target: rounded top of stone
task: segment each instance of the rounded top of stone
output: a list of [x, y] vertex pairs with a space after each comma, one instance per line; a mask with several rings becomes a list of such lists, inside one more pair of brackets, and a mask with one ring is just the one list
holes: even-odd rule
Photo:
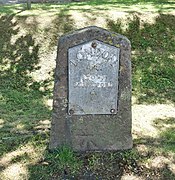
[[69, 44], [68, 46], [70, 47], [78, 44], [81, 43], [93, 40], [95, 39], [106, 43], [117, 47], [119, 46], [115, 43], [117, 42], [121, 42], [119, 44], [124, 47], [130, 47], [130, 42], [127, 37], [124, 36], [115, 32], [111, 32], [103, 28], [95, 26], [89, 26], [87, 27], [70, 32], [69, 33], [64, 35], [60, 37], [59, 42], [61, 45], [65, 44]]
[[62, 39], [62, 37], [71, 36], [77, 34], [84, 33], [88, 31], [101, 31], [110, 32], [105, 29], [100, 27], [94, 26], [88, 26], [86, 27], [72, 31], [69, 32], [61, 36]]

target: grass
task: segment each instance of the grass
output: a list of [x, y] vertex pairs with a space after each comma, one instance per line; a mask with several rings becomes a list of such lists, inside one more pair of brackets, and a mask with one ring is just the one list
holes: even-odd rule
[[140, 20], [139, 15], [135, 15], [132, 20], [130, 18], [128, 21], [128, 26], [126, 30], [122, 30], [122, 21], [118, 19], [117, 24], [109, 19], [108, 25], [111, 30], [116, 31], [118, 30], [120, 33], [126, 35], [130, 39], [132, 43], [133, 53], [133, 83], [134, 95], [138, 97], [138, 103], [144, 103], [142, 102], [153, 103], [163, 103], [168, 100], [175, 102], [174, 95], [174, 84], [175, 80], [174, 75], [174, 50], [175, 44], [173, 40], [175, 36], [174, 30], [175, 28], [172, 23], [175, 16], [160, 14], [155, 20], [154, 24], [145, 23], [141, 23], [141, 18]]
[[[124, 178], [175, 179], [174, 163], [175, 147], [174, 143], [175, 141], [174, 133], [175, 115], [174, 105], [175, 99], [175, 79], [174, 75], [175, 67], [175, 3], [172, 1], [156, 1], [150, 0], [122, 1], [118, 0], [108, 1], [102, 1], [95, 0], [85, 2], [65, 4], [32, 4], [32, 11], [26, 10], [23, 4], [9, 6], [0, 6], [0, 118], [0, 144], [0, 162], [1, 176], [4, 179], [67, 179], [86, 179], [117, 179]], [[48, 148], [52, 100], [53, 78], [53, 70], [55, 67], [55, 62], [57, 41], [60, 36], [73, 30], [84, 27], [90, 25], [97, 25], [112, 31], [120, 33], [126, 36], [131, 40], [132, 48], [133, 118], [133, 127], [134, 149], [120, 152], [97, 153], [81, 154], [75, 153], [67, 147], [50, 152]]]
[[[162, 12], [160, 11], [166, 12], [170, 12], [174, 10], [174, 6], [175, 4], [173, 0], [123, 0], [89, 0], [89, 1], [66, 3], [62, 4], [54, 3], [43, 3], [37, 4], [33, 3], [32, 5], [32, 9], [28, 13], [32, 15], [36, 15], [34, 14], [42, 11], [46, 11], [53, 14], [57, 13], [60, 9], [61, 8], [65, 8], [70, 10], [74, 9], [78, 11], [85, 11], [83, 10], [89, 11], [91, 8], [91, 12], [97, 10], [104, 10], [114, 8], [119, 11], [125, 11], [129, 12], [138, 11], [136, 12], [150, 11], [154, 12], [157, 11]], [[9, 5], [5, 5], [0, 8], [0, 13], [10, 14], [13, 13], [19, 13], [25, 10], [26, 10], [26, 4], [18, 4], [13, 6]], [[38, 11], [34, 13], [35, 9], [36, 10]]]

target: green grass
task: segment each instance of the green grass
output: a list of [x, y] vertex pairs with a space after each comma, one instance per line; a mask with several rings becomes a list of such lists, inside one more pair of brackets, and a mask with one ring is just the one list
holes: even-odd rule
[[[175, 118], [173, 117], [169, 118], [163, 119], [155, 119], [154, 123], [157, 128], [159, 129], [160, 133], [160, 141], [162, 141], [162, 146], [165, 152], [168, 151], [174, 153], [175, 153], [175, 129], [174, 131], [175, 127]], [[166, 126], [167, 128], [164, 127]]]
[[175, 31], [175, 27], [173, 23], [175, 17], [172, 15], [159, 14], [159, 16], [155, 20], [154, 24], [142, 23], [141, 25], [141, 20], [138, 15], [134, 15], [134, 19], [128, 19], [128, 26], [124, 31], [122, 28], [122, 19], [115, 22], [111, 20], [108, 21], [108, 27], [113, 31], [118, 32], [127, 36], [131, 41], [133, 52], [132, 62], [133, 66], [133, 94], [137, 97], [138, 103], [163, 103], [169, 101], [175, 103], [175, 88], [174, 65], [175, 61], [174, 57], [175, 41], [174, 43]]
[[65, 146], [60, 149], [57, 149], [51, 152], [46, 151], [45, 154], [45, 158], [40, 161], [40, 163], [34, 166], [29, 166], [30, 172], [31, 174], [29, 179], [36, 179], [34, 178], [39, 177], [42, 179], [48, 179], [51, 177], [59, 178], [60, 177], [65, 177], [68, 175], [75, 176], [78, 172], [81, 167], [82, 163], [82, 162], [70, 148]]
[[[139, 11], [143, 12], [144, 11], [159, 11], [170, 12], [175, 9], [174, 8], [175, 2], [172, 0], [91, 0], [87, 1], [79, 2], [65, 3], [61, 4], [55, 3], [39, 3], [41, 4], [33, 3], [32, 5], [32, 9], [29, 11], [38, 10], [53, 11], [57, 12], [61, 8], [73, 9], [77, 9], [79, 11], [89, 10], [90, 7], [92, 12], [94, 10], [92, 9], [101, 10], [115, 8], [121, 11], [129, 11], [127, 12]], [[27, 10], [26, 4], [19, 4], [17, 5], [1, 5], [0, 12], [1, 13], [9, 14], [16, 13], [20, 13]]]
[[[134, 140], [134, 146], [133, 150], [121, 152], [79, 154], [66, 147], [50, 152], [48, 148], [51, 113], [51, 108], [47, 102], [52, 99], [53, 79], [53, 72], [56, 47], [58, 37], [75, 29], [89, 25], [100, 25], [107, 29], [125, 35], [130, 39], [132, 46], [132, 73], [133, 95], [135, 97], [137, 105], [142, 104], [148, 105], [153, 104], [174, 104], [175, 100], [175, 78], [174, 74], [175, 70], [175, 18], [174, 14], [175, 4], [173, 1], [137, 1], [126, 1], [114, 0], [112, 1], [90, 1], [77, 3], [63, 4], [32, 4], [32, 11], [25, 10], [24, 5], [0, 6], [0, 120], [0, 147], [1, 163], [0, 167], [3, 179], [14, 179], [13, 174], [18, 179], [32, 179], [69, 178], [73, 177], [79, 179], [84, 177], [88, 178], [115, 179], [127, 174], [138, 176], [143, 179], [148, 175], [153, 179], [159, 177], [163, 179], [174, 178], [174, 175], [170, 168], [164, 162], [163, 168], [147, 166], [144, 164], [151, 161], [159, 155], [169, 159], [173, 163], [175, 150], [174, 123], [174, 117], [160, 118], [155, 117], [153, 125], [159, 133], [157, 137], [145, 136], [141, 135]], [[13, 168], [19, 168], [21, 173], [17, 174], [13, 173]], [[112, 16], [120, 12], [125, 13], [124, 16], [114, 17]], [[146, 150], [138, 150], [139, 145], [144, 146]], [[105, 21], [101, 25], [101, 19]], [[112, 10], [113, 15], [109, 15]], [[146, 20], [147, 15], [149, 20]]]

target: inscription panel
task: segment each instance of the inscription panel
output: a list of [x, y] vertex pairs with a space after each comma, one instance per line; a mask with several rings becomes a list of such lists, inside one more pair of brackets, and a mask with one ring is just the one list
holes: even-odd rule
[[119, 63], [119, 48], [106, 44], [97, 40], [95, 40], [87, 43], [81, 44], [68, 49], [68, 62], [69, 82], [68, 113], [73, 115], [94, 114], [117, 114], [118, 83]]

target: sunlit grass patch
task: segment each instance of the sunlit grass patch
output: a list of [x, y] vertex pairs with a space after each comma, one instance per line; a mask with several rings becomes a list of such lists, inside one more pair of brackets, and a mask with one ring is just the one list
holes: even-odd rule
[[61, 4], [57, 3], [32, 3], [32, 7], [31, 11], [26, 9], [26, 4], [10, 5], [1, 5], [0, 8], [0, 14], [7, 14], [18, 13], [18, 15], [35, 15], [44, 14], [51, 15], [58, 14], [61, 9], [72, 10], [80, 11], [81, 12], [88, 11], [96, 13], [96, 12], [100, 11], [113, 10], [117, 11], [136, 12], [141, 12], [139, 13], [146, 12], [170, 12], [174, 10], [175, 5], [173, 1], [157, 1], [151, 0], [147, 1], [143, 0], [138, 0], [134, 1], [128, 0], [120, 1], [122, 0], [104, 0], [106, 1], [100, 0], [89, 0], [89, 1], [66, 3]]
[[14, 4], [16, 5], [12, 4], [14, 5], [0, 5], [0, 14], [11, 14], [15, 13], [15, 14], [20, 12], [24, 10], [25, 6], [24, 8], [24, 5], [20, 4]]
[[0, 161], [2, 170], [1, 175], [2, 178], [5, 179], [25, 179], [29, 178], [29, 174], [28, 167], [29, 164], [35, 164], [43, 158], [43, 153], [45, 149], [45, 147], [43, 143], [41, 141], [37, 143], [32, 138], [30, 142], [23, 145], [21, 145], [15, 150], [11, 150], [11, 152], [7, 153], [1, 157]]
[[120, 19], [116, 21], [108, 20], [108, 26], [112, 31], [118, 32], [127, 36], [131, 41], [133, 52], [132, 50], [133, 82], [133, 93], [138, 99], [138, 103], [148, 102], [149, 103], [160, 103], [175, 102], [174, 96], [175, 98], [174, 89], [175, 85], [174, 72], [174, 66], [175, 62], [174, 53], [175, 46], [174, 41], [175, 33], [174, 32], [175, 26], [171, 23], [175, 20], [175, 16], [171, 15], [160, 14], [154, 19], [154, 23], [143, 22], [143, 21], [138, 13], [133, 18], [128, 18], [127, 24], [125, 26], [126, 21], [124, 22]]

